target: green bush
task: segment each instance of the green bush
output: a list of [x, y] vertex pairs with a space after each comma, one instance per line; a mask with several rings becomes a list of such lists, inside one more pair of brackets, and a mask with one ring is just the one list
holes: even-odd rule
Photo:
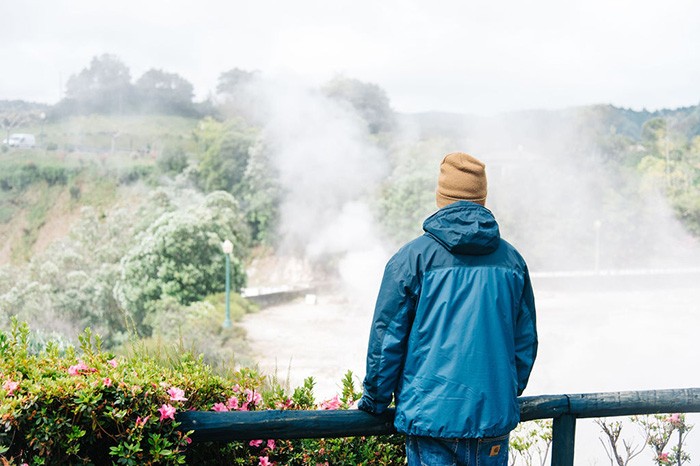
[[218, 411], [268, 409], [347, 409], [361, 395], [355, 391], [351, 372], [344, 378], [342, 394], [317, 405], [313, 395], [313, 380], [308, 378], [303, 385], [290, 392], [275, 381], [248, 369], [240, 369], [227, 376], [214, 375], [210, 367], [188, 353], [182, 353], [169, 364], [158, 363], [148, 356], [117, 357], [101, 350], [99, 338], [94, 338], [88, 330], [80, 337], [80, 350], [50, 342], [37, 348], [27, 325], [14, 322], [11, 330], [0, 334], [0, 426], [0, 463], [9, 465], [90, 464], [224, 464], [247, 465], [271, 464], [284, 465], [386, 465], [403, 464], [403, 441], [401, 436], [336, 439], [311, 439], [284, 441], [270, 439], [248, 442], [216, 443], [191, 443], [190, 432], [180, 432], [176, 414], [186, 410]]
[[116, 285], [115, 294], [122, 308], [126, 309], [130, 318], [142, 335], [151, 335], [151, 328], [147, 323], [146, 317], [155, 311], [155, 304], [164, 297], [169, 296], [186, 305], [200, 300], [212, 293], [223, 291], [225, 279], [225, 257], [222, 250], [222, 242], [227, 239], [233, 242], [234, 248], [231, 260], [231, 286], [234, 291], [239, 291], [245, 284], [245, 274], [243, 262], [248, 252], [250, 236], [236, 201], [231, 195], [224, 192], [215, 192], [208, 195], [199, 206], [163, 215], [135, 240], [135, 246], [124, 255], [121, 261], [121, 276]]
[[127, 185], [132, 184], [140, 180], [147, 180], [154, 170], [152, 166], [138, 165], [133, 165], [121, 171], [119, 175], [119, 183], [122, 185]]
[[168, 146], [161, 152], [156, 161], [156, 165], [162, 173], [173, 176], [181, 173], [188, 167], [188, 157], [185, 151], [182, 147], [172, 147]]
[[20, 191], [33, 184], [44, 181], [50, 186], [57, 185], [65, 185], [69, 177], [75, 173], [65, 167], [48, 165], [40, 166], [34, 163], [27, 163], [19, 165], [12, 165], [4, 167], [0, 179], [0, 189], [6, 191], [15, 190]]

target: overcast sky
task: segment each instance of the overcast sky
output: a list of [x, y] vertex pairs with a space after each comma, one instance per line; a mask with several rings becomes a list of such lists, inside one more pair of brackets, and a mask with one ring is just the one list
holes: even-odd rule
[[198, 100], [214, 90], [219, 73], [234, 67], [262, 71], [266, 76], [292, 75], [316, 84], [339, 74], [375, 83], [386, 90], [396, 111], [411, 112], [436, 110], [487, 115], [520, 109], [555, 108], [601, 103], [640, 109], [670, 108], [700, 104], [700, 0], [531, 0], [433, 1], [387, 0], [264, 0], [170, 1], [28, 0], [17, 1], [1, 0], [0, 13], [0, 99], [24, 99], [52, 103], [57, 101], [68, 78], [87, 66], [94, 55], [115, 53], [130, 69], [134, 80], [151, 67], [178, 73], [194, 84]]

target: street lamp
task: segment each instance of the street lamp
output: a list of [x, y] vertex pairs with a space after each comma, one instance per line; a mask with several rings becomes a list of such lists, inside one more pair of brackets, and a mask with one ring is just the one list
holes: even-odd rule
[[44, 126], [45, 122], [47, 116], [45, 112], [41, 112], [39, 116], [41, 121], [41, 130], [39, 136], [41, 146], [42, 145], [44, 144], [45, 140]]
[[600, 232], [602, 224], [602, 220], [595, 220], [593, 225], [595, 232], [595, 264], [594, 269], [596, 273], [600, 273]]
[[224, 329], [225, 328], [230, 328], [232, 325], [230, 317], [230, 256], [233, 251], [233, 245], [230, 240], [226, 239], [222, 244], [222, 248], [225, 255], [226, 264], [225, 297], [226, 302], [225, 319], [222, 325]]

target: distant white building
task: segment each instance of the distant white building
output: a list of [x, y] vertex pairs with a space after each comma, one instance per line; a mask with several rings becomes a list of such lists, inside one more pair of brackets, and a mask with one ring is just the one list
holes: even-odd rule
[[15, 133], [10, 135], [9, 139], [4, 139], [2, 144], [6, 144], [11, 147], [24, 148], [33, 148], [36, 144], [36, 140], [34, 135], [32, 134]]

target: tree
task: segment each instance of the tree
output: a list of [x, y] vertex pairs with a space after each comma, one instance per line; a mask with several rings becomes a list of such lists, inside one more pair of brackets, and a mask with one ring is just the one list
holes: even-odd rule
[[259, 72], [255, 71], [248, 71], [237, 68], [234, 68], [221, 74], [218, 81], [217, 89], [217, 93], [219, 97], [219, 110], [225, 115], [231, 117], [241, 117], [248, 121], [260, 121], [261, 100], [263, 97], [260, 93], [250, 89], [257, 80], [259, 76]]
[[372, 134], [389, 131], [394, 127], [395, 119], [394, 113], [390, 106], [390, 101], [385, 91], [376, 84], [363, 82], [356, 79], [337, 77], [326, 84], [323, 88], [324, 93], [329, 97], [347, 103], [367, 122], [369, 130]]
[[169, 207], [163, 199], [153, 196], [136, 205], [131, 204], [128, 209], [117, 207], [104, 212], [88, 207], [82, 208], [80, 221], [72, 229], [68, 237], [54, 243], [41, 254], [33, 256], [27, 267], [9, 267], [5, 277], [0, 269], [0, 316], [7, 317], [4, 313], [10, 313], [44, 331], [59, 331], [64, 335], [76, 335], [82, 328], [89, 327], [101, 335], [107, 346], [112, 347], [124, 341], [128, 335], [124, 313], [112, 292], [119, 277], [120, 269], [120, 260], [133, 244], [135, 235], [142, 231]]
[[281, 190], [278, 175], [270, 158], [270, 152], [262, 141], [257, 141], [249, 151], [249, 158], [243, 182], [239, 189], [241, 202], [253, 239], [257, 243], [270, 243], [272, 234], [279, 219], [279, 207], [281, 200]]
[[257, 77], [258, 73], [257, 71], [248, 71], [237, 68], [232, 69], [222, 73], [219, 77], [217, 87], [217, 93], [221, 95], [234, 95], [244, 86], [252, 82]]
[[438, 172], [437, 168], [439, 160], [435, 160], [434, 154], [446, 154], [450, 145], [450, 140], [439, 138], [425, 140], [408, 146], [395, 146], [390, 154], [390, 161], [392, 168], [392, 173], [382, 184], [380, 197], [376, 205], [382, 228], [389, 238], [398, 244], [402, 244], [420, 234], [423, 220], [435, 210], [435, 187], [437, 183]]
[[231, 282], [234, 290], [240, 290], [246, 281], [243, 263], [249, 249], [249, 231], [235, 199], [230, 194], [220, 191], [209, 194], [201, 205], [193, 208], [165, 214], [136, 239], [136, 245], [121, 259], [120, 278], [115, 289], [115, 296], [141, 334], [149, 335], [152, 330], [147, 323], [149, 315], [156, 311], [158, 302], [163, 298], [170, 297], [185, 305], [198, 301], [212, 293], [224, 291], [225, 264], [221, 244], [226, 238], [234, 243]]
[[187, 168], [189, 162], [187, 154], [183, 148], [179, 146], [166, 146], [158, 156], [156, 161], [156, 165], [161, 172], [168, 175], [173, 176], [180, 174]]
[[66, 97], [61, 106], [64, 111], [82, 113], [104, 113], [109, 114], [124, 113], [133, 108], [133, 99], [134, 95], [130, 72], [127, 66], [114, 55], [109, 54], [93, 57], [89, 66], [76, 75], [72, 75], [66, 83]]
[[139, 105], [142, 111], [168, 114], [191, 115], [195, 112], [192, 101], [194, 93], [193, 85], [178, 74], [170, 73], [156, 69], [151, 69], [143, 74], [135, 83], [135, 88], [139, 101]]
[[206, 192], [221, 190], [226, 191], [238, 196], [241, 190], [249, 160], [251, 148], [257, 140], [257, 131], [239, 119], [230, 120], [225, 123], [218, 122], [212, 119], [205, 119], [195, 133], [195, 138], [203, 149], [198, 167], [197, 184]]
[[639, 455], [643, 450], [643, 445], [638, 446], [626, 439], [622, 438], [622, 445], [619, 445], [623, 424], [619, 421], [609, 421], [599, 418], [593, 421], [600, 427], [602, 432], [607, 439], [607, 444], [601, 436], [599, 439], [607, 455], [611, 462], [611, 466], [615, 464], [618, 466], [627, 466], [633, 458]]
[[210, 119], [204, 119], [195, 133], [195, 138], [202, 150], [198, 166], [195, 172], [195, 181], [203, 191], [223, 190], [232, 193], [239, 201], [251, 231], [252, 237], [256, 243], [269, 242], [271, 233], [277, 222], [279, 214], [280, 192], [279, 175], [270, 158], [270, 151], [258, 133], [257, 129], [249, 126], [240, 119], [233, 119], [223, 123]]

